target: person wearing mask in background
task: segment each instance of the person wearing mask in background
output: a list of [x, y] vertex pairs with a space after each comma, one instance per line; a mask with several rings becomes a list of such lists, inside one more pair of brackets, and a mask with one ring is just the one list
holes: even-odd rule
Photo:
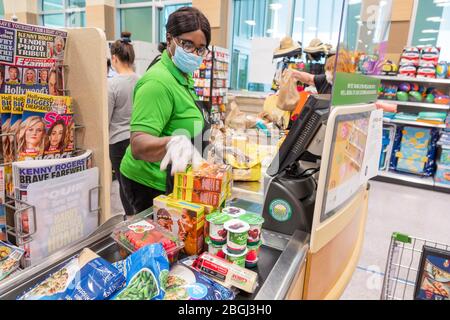
[[299, 81], [310, 86], [314, 86], [316, 89], [318, 94], [331, 94], [333, 81], [333, 77], [335, 66], [336, 56], [334, 55], [327, 58], [325, 65], [325, 74], [315, 75], [311, 74], [307, 72], [292, 70], [292, 77], [298, 81]]
[[150, 68], [138, 82], [134, 90], [133, 109], [131, 123], [131, 141], [121, 164], [121, 176], [124, 192], [133, 209], [128, 215], [136, 214], [152, 206], [154, 198], [162, 194], [171, 192], [173, 181], [171, 177], [175, 172], [184, 172], [189, 162], [195, 167], [203, 161], [200, 152], [204, 152], [205, 145], [196, 141], [208, 141], [204, 134], [210, 128], [208, 111], [195, 94], [192, 73], [200, 67], [203, 60], [207, 55], [211, 37], [211, 29], [207, 17], [197, 9], [192, 7], [182, 7], [170, 15], [166, 27], [167, 50], [163, 50], [160, 60], [151, 64]]
[[[115, 41], [111, 46], [111, 64], [116, 72], [116, 75], [107, 79], [108, 83], [108, 103], [109, 125], [109, 144], [110, 158], [116, 179], [121, 183], [120, 174], [120, 164], [127, 148], [130, 142], [130, 123], [132, 108], [132, 97], [134, 88], [139, 77], [134, 71], [133, 65], [135, 58], [135, 54], [133, 46], [131, 42], [131, 32], [121, 32], [121, 39]], [[129, 212], [131, 210], [123, 192], [123, 188], [120, 186], [120, 196], [125, 212]]]

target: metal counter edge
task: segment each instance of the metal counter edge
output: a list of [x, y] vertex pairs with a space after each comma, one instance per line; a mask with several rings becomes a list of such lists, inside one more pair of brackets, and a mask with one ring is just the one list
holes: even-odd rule
[[282, 253], [255, 298], [255, 300], [283, 300], [285, 297], [296, 274], [301, 268], [302, 264], [306, 263], [306, 259], [309, 247], [310, 234], [297, 230], [296, 230]]

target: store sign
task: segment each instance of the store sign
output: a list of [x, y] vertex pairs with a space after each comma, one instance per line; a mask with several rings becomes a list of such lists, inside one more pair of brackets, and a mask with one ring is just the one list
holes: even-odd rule
[[371, 103], [376, 101], [378, 97], [378, 90], [381, 80], [359, 74], [353, 74], [341, 72], [337, 72], [336, 75], [333, 89], [332, 106], [338, 106], [365, 103]]
[[284, 222], [290, 220], [292, 216], [292, 209], [290, 204], [286, 201], [282, 199], [275, 199], [270, 203], [269, 210], [270, 216], [274, 219], [280, 222]]

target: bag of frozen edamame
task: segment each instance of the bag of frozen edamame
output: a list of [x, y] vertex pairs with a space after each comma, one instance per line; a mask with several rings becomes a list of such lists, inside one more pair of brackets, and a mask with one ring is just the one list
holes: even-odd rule
[[130, 255], [127, 259], [118, 262], [113, 265], [126, 277], [126, 286], [111, 299], [115, 300], [162, 300], [165, 295], [165, 288], [169, 271], [169, 263], [167, 255], [163, 247], [160, 243], [155, 243], [142, 248]]

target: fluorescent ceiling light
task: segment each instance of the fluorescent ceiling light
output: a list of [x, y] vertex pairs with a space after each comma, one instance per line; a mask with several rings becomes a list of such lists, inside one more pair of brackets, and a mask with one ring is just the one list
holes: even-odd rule
[[273, 10], [278, 10], [282, 8], [282, 4], [280, 3], [272, 3], [274, 4], [270, 4], [270, 9]]
[[349, 5], [360, 4], [361, 2], [361, 0], [349, 0]]
[[444, 22], [445, 20], [440, 17], [436, 16], [434, 17], [429, 17], [425, 20], [427, 21], [432, 22]]
[[359, 15], [354, 16], [355, 19], [360, 19], [362, 17]]
[[304, 20], [304, 18], [300, 17], [295, 17], [294, 20], [299, 22], [303, 22]]
[[363, 23], [360, 19], [359, 21], [358, 19], [357, 24], [361, 26], [362, 24], [363, 26]]
[[436, 4], [443, 4], [450, 3], [450, 0], [433, 0], [433, 3]]
[[422, 39], [417, 40], [421, 42], [434, 41], [437, 39], [435, 38], [420, 38]]
[[246, 20], [245, 23], [251, 26], [255, 26], [256, 25], [256, 21], [252, 20]]
[[429, 33], [439, 33], [439, 30], [433, 29], [426, 29], [422, 30], [422, 33], [428, 34]]

